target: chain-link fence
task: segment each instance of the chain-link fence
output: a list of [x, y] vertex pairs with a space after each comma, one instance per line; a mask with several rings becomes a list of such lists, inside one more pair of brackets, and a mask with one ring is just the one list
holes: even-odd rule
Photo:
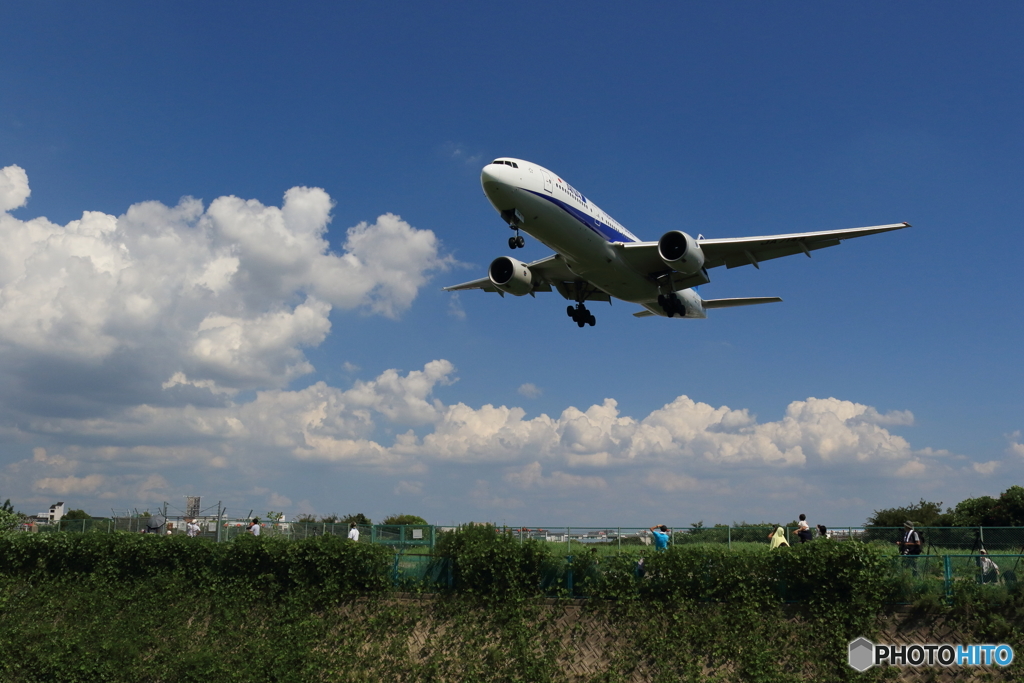
[[[654, 535], [647, 527], [538, 527], [498, 527], [510, 532], [521, 541], [532, 540], [551, 545], [552, 552], [570, 555], [581, 549], [595, 550], [601, 554], [636, 551], [654, 544]], [[1024, 552], [1024, 527], [918, 527], [924, 554], [976, 554], [981, 550], [1014, 554]], [[768, 545], [775, 526], [744, 526], [685, 527], [670, 529], [668, 545], [715, 544], [739, 550], [751, 544]], [[439, 534], [457, 528], [428, 525], [357, 525], [359, 541], [387, 545], [413, 552], [433, 548]], [[41, 524], [22, 528], [36, 532], [111, 533], [115, 531], [139, 532], [148, 531], [149, 516], [136, 516], [63, 520], [50, 524]], [[351, 528], [347, 524], [324, 522], [282, 522], [262, 521], [261, 534], [297, 540], [318, 536], [348, 537]], [[874, 542], [895, 546], [903, 539], [905, 529], [898, 527], [830, 527], [822, 534], [818, 528], [811, 527], [812, 539], [826, 537], [838, 541]], [[207, 517], [196, 519], [200, 536], [220, 541], [231, 541], [250, 530], [251, 519], [220, 519]], [[167, 517], [158, 533], [185, 534], [187, 517]], [[789, 544], [800, 542], [795, 527], [783, 527]]]

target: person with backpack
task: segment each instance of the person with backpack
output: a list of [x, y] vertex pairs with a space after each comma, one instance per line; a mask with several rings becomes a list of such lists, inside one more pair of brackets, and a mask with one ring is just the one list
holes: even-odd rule
[[922, 550], [922, 545], [920, 535], [915, 531], [913, 522], [907, 520], [904, 524], [904, 531], [902, 540], [897, 542], [901, 555], [908, 556], [920, 555]]
[[914, 576], [918, 576], [918, 564], [915, 557], [921, 555], [922, 548], [921, 537], [914, 528], [913, 522], [908, 520], [904, 524], [904, 532], [901, 541], [896, 542], [900, 550], [900, 554], [905, 557], [904, 564], [911, 568]]

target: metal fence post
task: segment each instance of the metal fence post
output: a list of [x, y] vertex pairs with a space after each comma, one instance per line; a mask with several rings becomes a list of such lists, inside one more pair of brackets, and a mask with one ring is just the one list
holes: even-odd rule
[[621, 527], [617, 528], [617, 546], [618, 546], [617, 550], [620, 554], [621, 552]]
[[573, 556], [569, 554], [566, 558], [568, 562], [567, 577], [567, 587], [570, 599], [573, 596], [573, 571], [572, 564]]
[[567, 541], [567, 551], [570, 555], [571, 553], [571, 528], [567, 527], [566, 539]]
[[727, 529], [727, 535], [728, 549], [731, 550], [731, 527], [730, 525]]
[[944, 565], [944, 574], [945, 594], [948, 599], [952, 594], [952, 565], [950, 555], [943, 555]]

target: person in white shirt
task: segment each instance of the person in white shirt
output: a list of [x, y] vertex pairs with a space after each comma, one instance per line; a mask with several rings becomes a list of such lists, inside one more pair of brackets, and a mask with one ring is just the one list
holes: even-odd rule
[[801, 513], [799, 516], [799, 523], [794, 533], [798, 538], [800, 543], [805, 543], [811, 541], [812, 535], [805, 514]]
[[358, 542], [359, 538], [359, 531], [355, 522], [351, 522], [350, 525], [350, 529], [348, 533], [348, 539]]
[[253, 518], [251, 525], [247, 529], [248, 533], [249, 533], [255, 537], [259, 537], [261, 532], [261, 527], [260, 523], [259, 518]]
[[200, 532], [200, 527], [195, 519], [190, 519], [186, 525], [186, 532], [188, 537], [192, 538], [197, 537]]
[[990, 559], [987, 555], [987, 551], [981, 548], [980, 553], [979, 564], [982, 577], [982, 583], [996, 583], [999, 579], [999, 569], [995, 562]]

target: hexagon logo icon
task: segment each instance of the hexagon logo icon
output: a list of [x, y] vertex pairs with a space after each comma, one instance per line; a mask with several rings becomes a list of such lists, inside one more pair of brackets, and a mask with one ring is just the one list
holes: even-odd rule
[[865, 638], [861, 637], [849, 643], [848, 652], [848, 665], [859, 672], [863, 672], [872, 667], [873, 663], [874, 644]]

